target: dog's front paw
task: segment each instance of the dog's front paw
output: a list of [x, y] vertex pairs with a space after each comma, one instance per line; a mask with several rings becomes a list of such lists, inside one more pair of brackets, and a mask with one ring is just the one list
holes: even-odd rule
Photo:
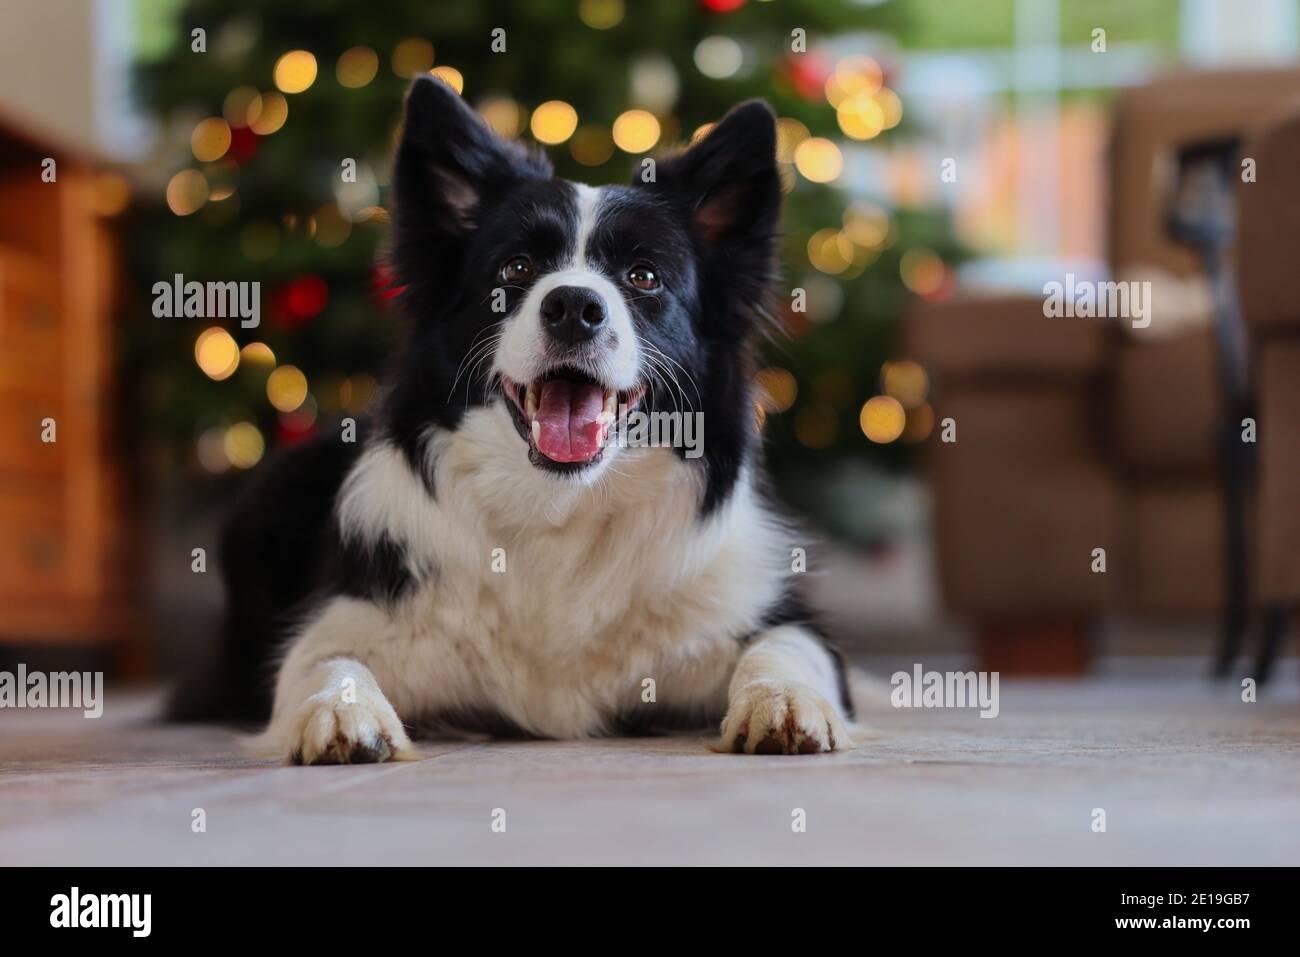
[[846, 749], [852, 746], [847, 729], [835, 708], [814, 689], [802, 684], [772, 680], [760, 680], [742, 687], [731, 700], [715, 750], [755, 754], [807, 754]]
[[292, 764], [352, 764], [414, 759], [416, 755], [400, 719], [390, 703], [377, 691], [359, 691], [349, 699], [332, 690], [314, 695], [303, 704], [296, 717], [296, 734], [289, 758]]

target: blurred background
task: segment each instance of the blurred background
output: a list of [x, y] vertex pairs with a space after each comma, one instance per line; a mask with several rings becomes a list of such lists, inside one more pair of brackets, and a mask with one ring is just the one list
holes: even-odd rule
[[[118, 676], [169, 675], [214, 634], [221, 595], [215, 560], [217, 522], [232, 496], [264, 456], [372, 403], [383, 362], [400, 327], [384, 262], [390, 158], [409, 79], [429, 71], [451, 83], [501, 134], [542, 144], [563, 176], [595, 183], [627, 181], [639, 156], [691, 141], [738, 100], [762, 95], [780, 115], [778, 153], [787, 194], [781, 295], [789, 338], [767, 352], [758, 409], [780, 493], [824, 546], [810, 568], [811, 590], [847, 649], [900, 660], [948, 655], [1015, 672], [1073, 674], [1123, 665], [1169, 670], [1250, 649], [1282, 650], [1300, 588], [1297, 356], [1294, 259], [1277, 222], [1294, 222], [1300, 22], [1296, 0], [449, 0], [425, 4], [225, 0], [49, 0], [0, 6], [0, 656], [18, 661], [98, 654]], [[1152, 282], [1153, 323], [1044, 317], [1043, 284], [1067, 279]], [[261, 323], [154, 317], [152, 285], [185, 280], [261, 282]], [[1253, 235], [1255, 278], [1235, 268]], [[1236, 197], [1254, 189], [1255, 228]], [[355, 182], [339, 177], [344, 159], [355, 160]]]

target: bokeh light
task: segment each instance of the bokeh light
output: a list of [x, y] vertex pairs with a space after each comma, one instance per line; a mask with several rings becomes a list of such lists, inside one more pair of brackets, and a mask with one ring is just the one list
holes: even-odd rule
[[825, 95], [830, 104], [838, 108], [845, 99], [860, 94], [872, 94], [881, 88], [883, 73], [878, 63], [869, 56], [850, 56], [840, 60], [825, 81]]
[[412, 37], [403, 40], [396, 45], [392, 57], [392, 68], [399, 77], [410, 79], [431, 69], [434, 62], [434, 47], [427, 39]]
[[625, 14], [624, 0], [581, 0], [578, 11], [579, 17], [584, 24], [594, 29], [601, 30], [609, 29], [621, 22]]
[[428, 72], [433, 76], [444, 82], [459, 94], [463, 93], [464, 85], [464, 78], [462, 73], [455, 68], [447, 65], [443, 65], [434, 68]]
[[744, 63], [744, 50], [737, 41], [727, 36], [716, 35], [703, 38], [697, 45], [694, 52], [694, 62], [702, 74], [713, 79], [724, 79], [735, 75]]
[[371, 48], [364, 46], [356, 46], [345, 51], [340, 56], [336, 64], [336, 77], [341, 86], [354, 89], [361, 88], [373, 81], [378, 72], [379, 62], [377, 53]]
[[884, 246], [890, 234], [890, 221], [888, 213], [880, 207], [863, 201], [855, 201], [846, 208], [842, 218], [845, 233], [855, 244], [867, 248], [876, 249]]
[[275, 86], [283, 93], [292, 94], [301, 93], [312, 86], [317, 76], [317, 63], [314, 55], [304, 50], [295, 50], [282, 55], [276, 63], [273, 72]]
[[224, 119], [217, 117], [210, 117], [198, 122], [191, 136], [191, 149], [195, 158], [201, 162], [213, 162], [223, 157], [231, 145], [231, 128]]
[[524, 127], [525, 115], [521, 105], [509, 97], [494, 97], [481, 102], [477, 110], [491, 128], [499, 135], [505, 138], [512, 138], [518, 135]]
[[926, 399], [929, 389], [928, 375], [920, 364], [912, 360], [903, 359], [885, 363], [882, 369], [881, 379], [885, 393], [894, 398], [906, 409], [912, 409], [919, 406]]
[[278, 411], [288, 413], [298, 409], [306, 399], [308, 391], [308, 383], [305, 375], [298, 367], [291, 365], [281, 365], [271, 372], [266, 382], [266, 393], [269, 401]]
[[659, 122], [654, 115], [644, 110], [635, 109], [626, 111], [615, 119], [612, 129], [612, 136], [615, 143], [623, 151], [634, 154], [644, 152], [652, 148], [658, 141], [661, 131]]
[[274, 353], [268, 345], [263, 342], [256, 341], [247, 344], [240, 351], [241, 361], [251, 366], [273, 367], [276, 361]]
[[797, 383], [794, 377], [788, 370], [778, 367], [771, 367], [760, 370], [755, 379], [759, 392], [757, 400], [765, 413], [779, 413], [788, 410], [795, 402], [798, 392]]
[[906, 425], [901, 439], [908, 443], [918, 443], [924, 441], [931, 434], [934, 424], [934, 413], [932, 407], [927, 403], [923, 403], [917, 407], [908, 411]]
[[844, 99], [837, 108], [836, 116], [838, 124], [843, 132], [852, 139], [863, 141], [873, 139], [884, 129], [884, 115], [876, 100], [870, 94], [858, 93]]
[[547, 144], [557, 144], [566, 141], [574, 132], [577, 126], [578, 118], [577, 113], [571, 105], [563, 101], [551, 100], [540, 104], [533, 112], [530, 123], [531, 134], [540, 142]]
[[881, 111], [884, 129], [890, 129], [898, 125], [903, 115], [903, 107], [900, 99], [894, 91], [886, 88], [881, 90], [874, 94], [873, 99]]
[[836, 143], [821, 137], [808, 137], [795, 148], [794, 161], [799, 173], [812, 182], [821, 183], [829, 183], [838, 178], [843, 168], [843, 157]]
[[257, 89], [249, 86], [241, 86], [230, 91], [223, 100], [222, 114], [229, 126], [235, 128], [248, 128], [256, 121], [262, 110], [262, 97]]
[[807, 253], [810, 263], [821, 272], [833, 275], [841, 274], [854, 262], [854, 245], [842, 231], [828, 228], [816, 231], [810, 238], [807, 245]]
[[932, 296], [941, 291], [946, 284], [947, 270], [942, 260], [931, 250], [921, 247], [914, 247], [903, 254], [900, 261], [900, 275], [907, 288], [921, 296]]
[[900, 437], [904, 429], [906, 421], [906, 414], [901, 404], [891, 396], [879, 395], [871, 398], [862, 406], [859, 418], [860, 426], [865, 436], [873, 442], [880, 444], [892, 443]]
[[196, 170], [187, 169], [179, 171], [171, 178], [166, 189], [166, 197], [167, 203], [172, 212], [179, 216], [189, 215], [201, 208], [208, 198], [209, 190], [207, 181], [203, 174]]
[[288, 104], [284, 96], [275, 92], [269, 92], [262, 95], [260, 99], [260, 108], [256, 117], [250, 121], [249, 126], [255, 134], [264, 136], [273, 134], [283, 126], [288, 117]]
[[214, 380], [221, 381], [230, 377], [238, 367], [240, 358], [240, 349], [230, 333], [219, 327], [211, 327], [201, 332], [196, 340], [194, 350], [196, 362], [205, 375]]
[[612, 157], [615, 147], [610, 131], [601, 125], [592, 124], [580, 127], [575, 133], [570, 143], [570, 150], [575, 160], [585, 166], [601, 166]]
[[223, 439], [223, 449], [230, 464], [238, 468], [245, 469], [251, 468], [261, 460], [265, 450], [265, 441], [258, 427], [250, 422], [240, 422], [232, 425], [226, 430]]

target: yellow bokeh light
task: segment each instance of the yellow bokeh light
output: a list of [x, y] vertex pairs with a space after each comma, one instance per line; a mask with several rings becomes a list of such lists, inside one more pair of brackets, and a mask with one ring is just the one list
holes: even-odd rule
[[609, 160], [614, 152], [614, 142], [608, 129], [599, 125], [585, 125], [577, 130], [570, 143], [570, 150], [576, 161], [586, 166], [600, 166]]
[[356, 46], [343, 52], [336, 63], [336, 77], [341, 86], [354, 89], [361, 88], [369, 84], [377, 74], [379, 63], [377, 52], [367, 46]]
[[250, 121], [250, 127], [257, 135], [269, 135], [274, 133], [282, 127], [287, 119], [288, 111], [287, 100], [281, 94], [274, 92], [269, 92], [262, 95], [258, 115]]
[[612, 129], [612, 134], [615, 144], [624, 151], [630, 153], [641, 153], [650, 149], [658, 142], [661, 131], [659, 122], [654, 115], [644, 110], [635, 109], [624, 112], [615, 119]]
[[900, 261], [900, 274], [905, 286], [922, 297], [936, 294], [946, 282], [947, 270], [943, 262], [933, 251], [920, 247], [914, 247], [903, 254]]
[[893, 397], [882, 395], [871, 397], [862, 407], [859, 418], [860, 426], [865, 436], [874, 443], [887, 444], [898, 439], [905, 427], [906, 415], [902, 405]]
[[856, 140], [869, 140], [877, 136], [884, 127], [884, 118], [882, 110], [873, 97], [863, 92], [844, 99], [837, 109], [837, 121], [842, 131], [848, 136]]
[[798, 392], [797, 382], [794, 377], [788, 370], [778, 367], [769, 367], [759, 371], [756, 376], [756, 384], [759, 390], [758, 401], [764, 413], [779, 413], [788, 410], [795, 402]]
[[907, 416], [907, 422], [902, 436], [903, 442], [916, 443], [923, 441], [931, 434], [934, 424], [934, 413], [932, 407], [927, 403], [923, 403], [917, 407], [908, 411]]
[[854, 245], [843, 232], [833, 229], [822, 229], [813, 234], [808, 241], [807, 252], [810, 263], [821, 272], [833, 275], [841, 274], [854, 262]]
[[837, 145], [830, 140], [820, 137], [810, 137], [799, 144], [795, 150], [794, 161], [799, 173], [812, 182], [829, 183], [839, 176], [843, 168], [843, 157]]
[[578, 11], [579, 17], [584, 24], [591, 28], [599, 30], [610, 29], [622, 21], [625, 11], [623, 0], [581, 0]]
[[495, 97], [480, 103], [479, 112], [491, 128], [499, 135], [505, 138], [513, 138], [521, 132], [525, 118], [523, 108], [515, 101], [507, 97]]
[[413, 37], [402, 40], [395, 48], [392, 57], [392, 68], [398, 76], [409, 79], [430, 70], [434, 62], [434, 47], [428, 40]]
[[928, 395], [929, 387], [928, 375], [920, 364], [912, 360], [905, 359], [885, 363], [882, 369], [882, 384], [886, 394], [896, 399], [908, 410], [920, 405]]
[[230, 333], [219, 327], [210, 327], [202, 332], [196, 340], [194, 352], [196, 361], [202, 371], [211, 379], [221, 381], [233, 374], [239, 365], [240, 355], [239, 347]]
[[577, 113], [571, 105], [562, 101], [552, 100], [540, 104], [534, 111], [529, 126], [535, 139], [546, 144], [557, 144], [566, 141], [574, 132], [577, 126], [578, 118]]
[[255, 341], [246, 345], [240, 350], [241, 360], [250, 365], [270, 367], [275, 365], [275, 355], [268, 345], [259, 341]]
[[304, 50], [295, 50], [282, 55], [276, 63], [273, 72], [275, 86], [283, 93], [292, 94], [301, 93], [312, 86], [317, 76], [317, 63], [314, 55]]
[[252, 422], [240, 422], [228, 427], [223, 438], [223, 449], [230, 464], [241, 469], [252, 468], [262, 457], [265, 450], [265, 441], [259, 429]]
[[888, 213], [877, 205], [862, 202], [854, 202], [845, 211], [843, 215], [844, 231], [854, 243], [864, 248], [873, 249], [881, 247], [889, 236], [890, 224]]
[[268, 399], [278, 411], [288, 413], [298, 409], [307, 398], [308, 386], [306, 376], [294, 365], [283, 365], [276, 368], [267, 379], [266, 392]]
[[198, 122], [191, 136], [191, 147], [193, 155], [201, 162], [213, 162], [221, 158], [229, 149], [231, 141], [231, 130], [224, 118], [210, 117]]
[[459, 94], [463, 93], [464, 85], [464, 78], [462, 73], [455, 68], [447, 65], [441, 65], [429, 71], [430, 75], [440, 79]]
[[886, 88], [880, 90], [872, 97], [882, 113], [884, 129], [890, 129], [898, 125], [902, 118], [903, 110], [901, 100], [895, 92]]
[[209, 190], [206, 178], [198, 170], [182, 170], [175, 174], [169, 182], [166, 191], [166, 199], [169, 207], [174, 214], [181, 216], [189, 215], [197, 211], [208, 200]]
[[878, 63], [868, 56], [849, 56], [839, 61], [825, 83], [825, 93], [828, 101], [834, 106], [838, 108], [845, 99], [860, 94], [870, 95], [880, 89], [883, 78], [883, 73]]
[[256, 88], [243, 86], [234, 89], [224, 98], [222, 113], [228, 124], [235, 128], [250, 127], [260, 114], [262, 107], [262, 96]]

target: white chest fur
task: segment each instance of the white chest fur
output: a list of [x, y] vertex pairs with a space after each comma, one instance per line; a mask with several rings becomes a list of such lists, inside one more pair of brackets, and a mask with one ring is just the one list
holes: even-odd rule
[[380, 442], [365, 452], [344, 485], [338, 504], [341, 527], [364, 543], [385, 535], [401, 545], [417, 586], [389, 611], [356, 599], [335, 598], [304, 628], [284, 664], [302, 667], [342, 654], [365, 662], [402, 718], [445, 709], [494, 710], [531, 732], [563, 738], [600, 732], [616, 714], [658, 705], [721, 715], [743, 635], [752, 632], [783, 589], [792, 542], [743, 477], [732, 497], [707, 520], [699, 520], [699, 470], [665, 449], [620, 449], [594, 485], [559, 481], [528, 466], [504, 409], [495, 406], [471, 411], [456, 432], [431, 435], [427, 450], [438, 494], [432, 497], [394, 446]]

